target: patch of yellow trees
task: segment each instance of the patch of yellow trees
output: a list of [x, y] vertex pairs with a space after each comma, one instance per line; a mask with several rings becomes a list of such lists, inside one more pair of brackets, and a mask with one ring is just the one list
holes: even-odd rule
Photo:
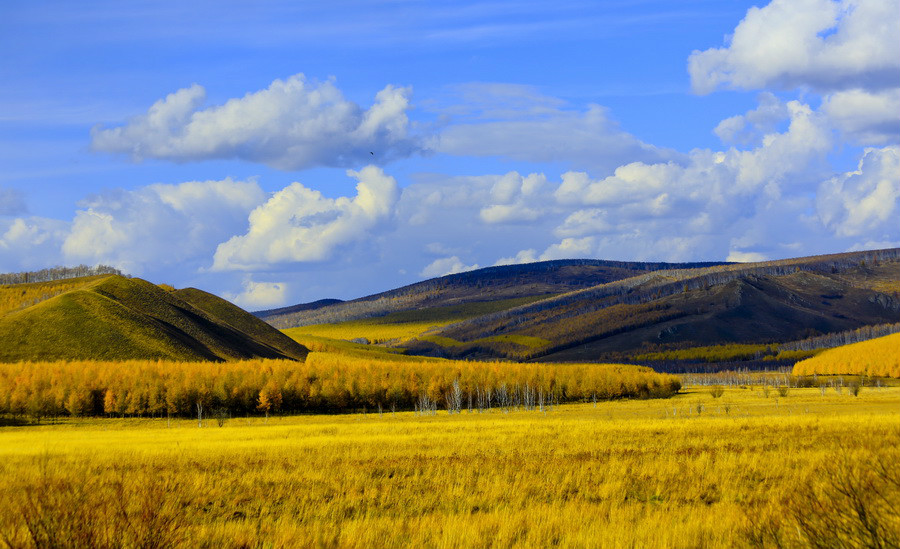
[[873, 377], [889, 377], [900, 378], [900, 333], [830, 349], [814, 357], [797, 363], [793, 370], [794, 375], [863, 375]]
[[353, 357], [329, 353], [311, 353], [305, 362], [278, 360], [252, 360], [226, 363], [153, 361], [118, 362], [86, 361], [0, 364], [0, 414], [29, 415], [33, 417], [102, 415], [131, 416], [195, 415], [200, 409], [231, 414], [322, 411], [339, 412], [367, 408], [410, 409], [424, 402], [440, 407], [473, 405], [527, 406], [529, 398], [550, 402], [667, 397], [679, 392], [680, 379], [639, 366], [604, 364], [528, 364], [497, 362], [440, 361], [398, 361], [386, 359]]

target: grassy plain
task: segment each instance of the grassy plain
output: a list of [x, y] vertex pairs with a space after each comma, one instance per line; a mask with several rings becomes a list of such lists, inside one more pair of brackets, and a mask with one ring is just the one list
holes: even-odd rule
[[544, 295], [479, 302], [469, 302], [465, 304], [423, 308], [392, 313], [381, 316], [359, 320], [302, 326], [283, 330], [288, 336], [295, 337], [312, 336], [340, 340], [366, 339], [373, 343], [394, 342], [401, 343], [433, 329], [442, 327], [466, 319], [505, 310], [549, 297]]
[[423, 415], [401, 413], [232, 418], [221, 427], [211, 420], [198, 429], [198, 421], [74, 419], [46, 426], [10, 427], [0, 429], [0, 537], [14, 547], [25, 546], [25, 517], [37, 514], [59, 534], [92, 541], [92, 546], [138, 546], [141, 540], [158, 540], [143, 546], [208, 547], [727, 547], [768, 544], [765, 532], [789, 511], [795, 494], [820, 486], [835, 463], [890, 459], [894, 464], [900, 456], [900, 387], [864, 388], [857, 397], [831, 390], [794, 389], [779, 399], [757, 387], [729, 388], [717, 399], [704, 387], [690, 387], [672, 399], [615, 401], [560, 406], [548, 412], [502, 412]]

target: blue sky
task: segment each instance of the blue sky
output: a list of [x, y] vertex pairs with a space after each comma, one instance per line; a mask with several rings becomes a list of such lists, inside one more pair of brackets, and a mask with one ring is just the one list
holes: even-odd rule
[[636, 2], [245, 2], [12, 2], [0, 5], [0, 241], [0, 271], [14, 271], [62, 264], [107, 263], [153, 281], [208, 289], [253, 310], [326, 297], [351, 298], [475, 266], [566, 257], [632, 260], [754, 260], [900, 245], [900, 1], [832, 0]]

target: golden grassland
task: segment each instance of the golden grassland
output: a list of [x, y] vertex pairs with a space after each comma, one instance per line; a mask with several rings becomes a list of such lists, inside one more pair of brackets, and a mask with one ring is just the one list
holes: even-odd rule
[[833, 375], [846, 374], [900, 378], [900, 333], [882, 337], [830, 349], [812, 358], [798, 362], [794, 367], [794, 375], [807, 375], [818, 374]]
[[539, 295], [515, 298], [426, 308], [396, 312], [381, 316], [358, 320], [302, 326], [281, 330], [293, 338], [308, 336], [350, 341], [357, 339], [365, 339], [372, 343], [399, 343], [419, 336], [430, 330], [448, 325], [465, 319], [501, 311], [549, 297], [549, 295]]
[[500, 335], [487, 337], [465, 342], [462, 342], [448, 337], [435, 335], [423, 335], [417, 338], [422, 341], [428, 341], [444, 347], [474, 346], [493, 343], [506, 344], [526, 348], [531, 350], [543, 348], [553, 343], [547, 339], [517, 334], [504, 334]]
[[352, 321], [330, 324], [311, 325], [281, 330], [288, 335], [324, 337], [330, 339], [351, 341], [357, 339], [364, 339], [376, 344], [391, 341], [401, 342], [417, 336], [431, 329], [445, 325], [450, 322], [442, 322], [438, 323], [427, 321], [396, 323], [381, 323], [365, 321]]
[[[52, 425], [0, 428], [0, 538], [13, 547], [29, 547], [31, 537], [49, 536], [69, 547], [87, 539], [93, 547], [497, 547], [716, 547], [808, 545], [796, 511], [828, 518], [829, 485], [836, 479], [865, 479], [863, 465], [897, 462], [900, 457], [900, 387], [863, 389], [857, 397], [831, 390], [793, 389], [783, 398], [767, 397], [760, 387], [727, 388], [719, 399], [697, 386], [671, 399], [616, 401], [559, 406], [546, 413], [522, 411], [424, 415], [405, 413], [232, 418], [223, 423], [157, 419], [70, 419]], [[886, 507], [873, 500], [870, 510], [882, 512], [887, 537], [900, 530], [895, 506]], [[900, 503], [896, 489], [879, 491], [888, 503]]]
[[101, 279], [108, 275], [95, 275], [97, 276], [75, 278], [44, 282], [0, 285], [0, 316], [41, 302], [71, 290], [79, 288]]

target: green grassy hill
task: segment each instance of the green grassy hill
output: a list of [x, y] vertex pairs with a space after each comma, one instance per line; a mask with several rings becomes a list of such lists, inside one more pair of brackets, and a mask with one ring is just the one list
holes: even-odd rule
[[[7, 312], [0, 317], [0, 361], [99, 359], [122, 359], [225, 360], [257, 357], [303, 359], [307, 353], [306, 349], [250, 314], [215, 296], [195, 289], [168, 290], [140, 279], [111, 275], [44, 283], [0, 286], [0, 302], [17, 304], [6, 307]], [[16, 300], [17, 296], [27, 296], [27, 300]]]

